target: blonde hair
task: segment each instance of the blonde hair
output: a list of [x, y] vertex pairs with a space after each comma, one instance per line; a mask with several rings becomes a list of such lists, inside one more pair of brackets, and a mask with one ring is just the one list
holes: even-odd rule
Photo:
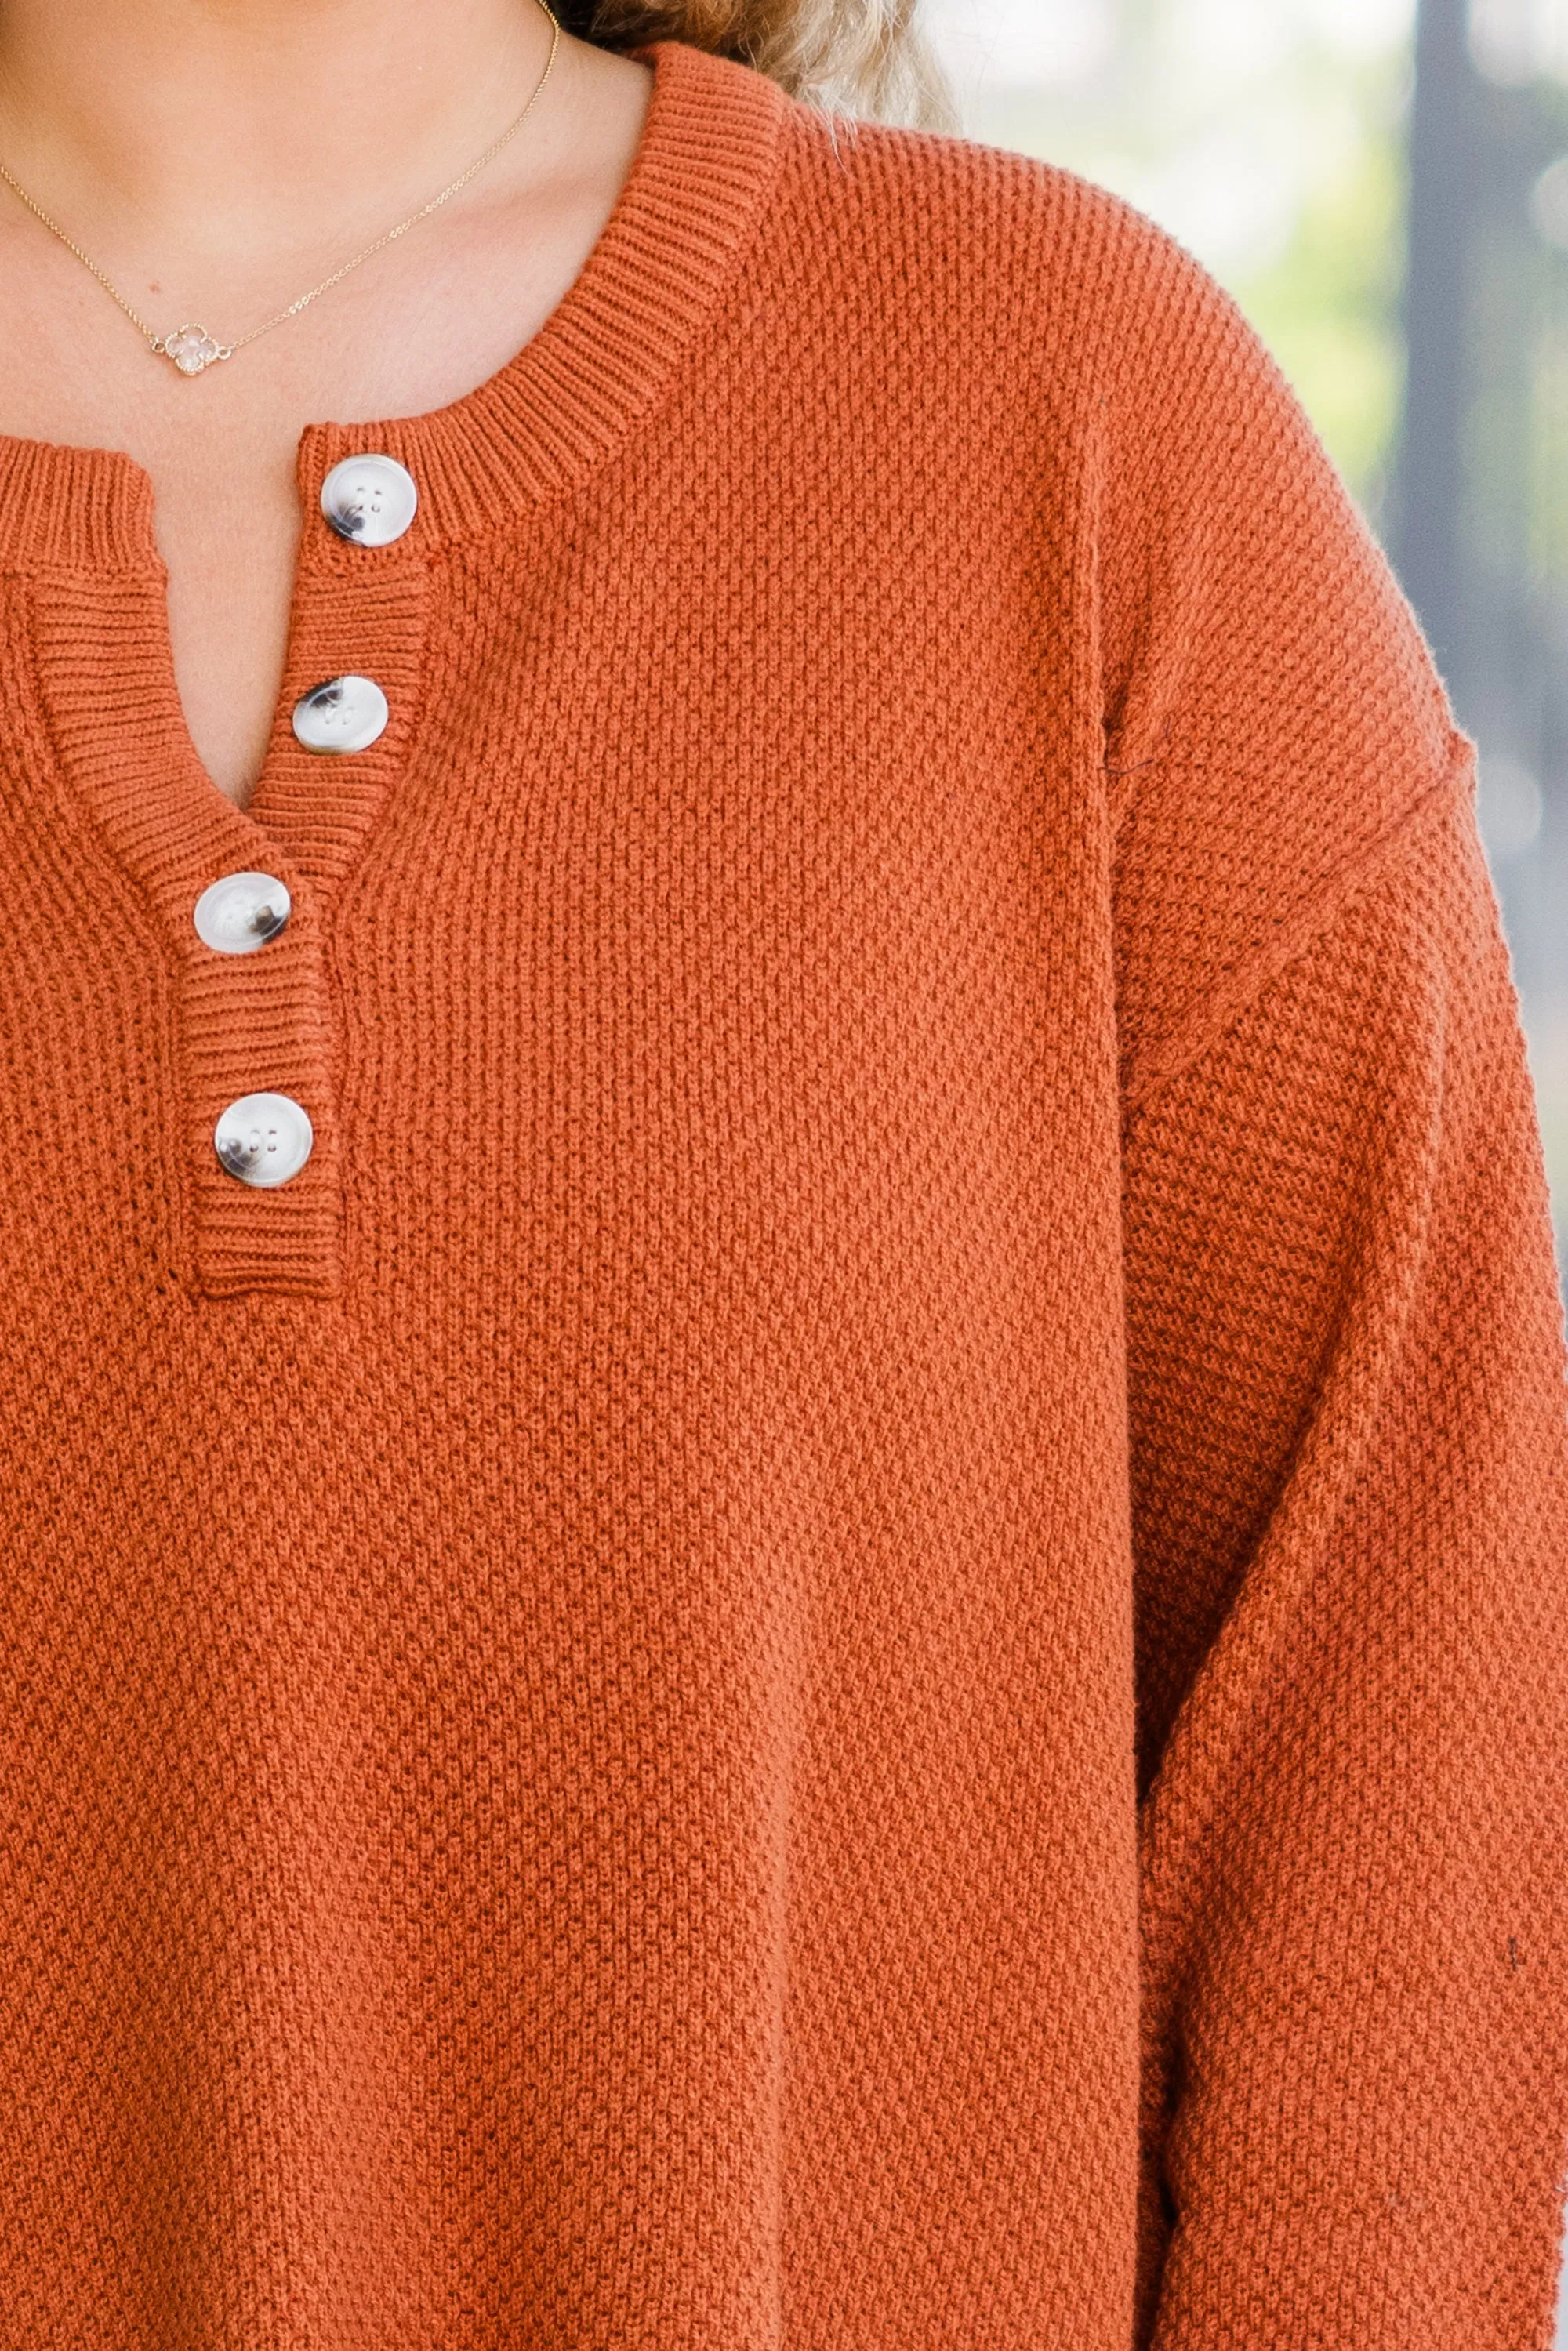
[[942, 69], [916, 19], [920, 0], [551, 0], [565, 31], [603, 47], [618, 50], [668, 37], [754, 67], [781, 85], [791, 95], [831, 113], [885, 120], [952, 133], [958, 129], [956, 107]]

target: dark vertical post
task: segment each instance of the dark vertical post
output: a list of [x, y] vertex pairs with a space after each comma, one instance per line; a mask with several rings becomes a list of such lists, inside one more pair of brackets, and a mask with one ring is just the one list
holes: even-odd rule
[[1468, 354], [1465, 246], [1471, 196], [1475, 80], [1467, 46], [1468, 0], [1420, 0], [1416, 43], [1416, 76], [1409, 139], [1408, 256], [1402, 309], [1407, 366], [1401, 434], [1391, 502], [1390, 556], [1450, 689], [1462, 640], [1461, 494]]

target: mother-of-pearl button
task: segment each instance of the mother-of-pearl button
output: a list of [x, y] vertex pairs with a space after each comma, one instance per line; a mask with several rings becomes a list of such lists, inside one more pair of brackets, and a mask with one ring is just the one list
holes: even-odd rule
[[223, 876], [204, 890], [193, 905], [194, 926], [204, 946], [224, 954], [239, 955], [254, 952], [277, 935], [287, 923], [291, 906], [290, 895], [284, 883], [260, 871], [241, 871]]
[[292, 716], [293, 731], [299, 741], [313, 752], [356, 752], [366, 748], [379, 737], [388, 723], [389, 706], [382, 688], [371, 678], [347, 674], [324, 683], [296, 702]]
[[255, 1187], [272, 1187], [287, 1182], [306, 1164], [313, 1144], [313, 1125], [303, 1106], [288, 1096], [264, 1091], [232, 1102], [217, 1120], [214, 1138], [217, 1157], [226, 1172]]
[[380, 547], [400, 538], [412, 524], [417, 503], [417, 487], [411, 475], [395, 460], [382, 454], [367, 453], [340, 461], [325, 475], [320, 494], [321, 511], [337, 535], [363, 547]]

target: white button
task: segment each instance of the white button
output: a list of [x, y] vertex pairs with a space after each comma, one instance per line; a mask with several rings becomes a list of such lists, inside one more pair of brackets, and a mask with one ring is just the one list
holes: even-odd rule
[[366, 454], [343, 460], [329, 470], [321, 485], [320, 504], [324, 517], [338, 535], [363, 547], [380, 547], [400, 538], [411, 525], [417, 503], [417, 486], [402, 465], [385, 455]]
[[292, 716], [293, 731], [299, 741], [313, 752], [350, 753], [365, 749], [380, 737], [388, 723], [389, 706], [382, 688], [371, 679], [350, 674], [324, 683], [296, 703]]
[[313, 1128], [308, 1113], [298, 1102], [280, 1093], [264, 1092], [245, 1096], [229, 1104], [217, 1122], [214, 1138], [217, 1155], [225, 1171], [254, 1187], [271, 1187], [286, 1183], [306, 1164], [313, 1145]]
[[240, 955], [256, 951], [283, 929], [290, 911], [290, 895], [284, 883], [260, 871], [243, 871], [223, 876], [202, 892], [193, 909], [194, 927], [205, 946], [223, 954]]

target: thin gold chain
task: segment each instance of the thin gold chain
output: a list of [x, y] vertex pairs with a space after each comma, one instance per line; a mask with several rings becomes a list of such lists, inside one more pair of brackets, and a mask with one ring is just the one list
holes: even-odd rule
[[[194, 374], [217, 360], [226, 360], [246, 345], [292, 318], [357, 267], [402, 235], [466, 186], [516, 135], [545, 87], [555, 60], [561, 27], [547, 0], [537, 0], [552, 26], [550, 51], [542, 73], [524, 109], [507, 129], [460, 174], [421, 207], [383, 234], [287, 307], [229, 345], [216, 344], [199, 328], [184, 327], [166, 337], [156, 334], [112, 284], [107, 276], [20, 184], [2, 162], [0, 179], [92, 275], [139, 330], [156, 354], [174, 358], [183, 373]], [[187, 355], [179, 359], [170, 346], [180, 343]]]

